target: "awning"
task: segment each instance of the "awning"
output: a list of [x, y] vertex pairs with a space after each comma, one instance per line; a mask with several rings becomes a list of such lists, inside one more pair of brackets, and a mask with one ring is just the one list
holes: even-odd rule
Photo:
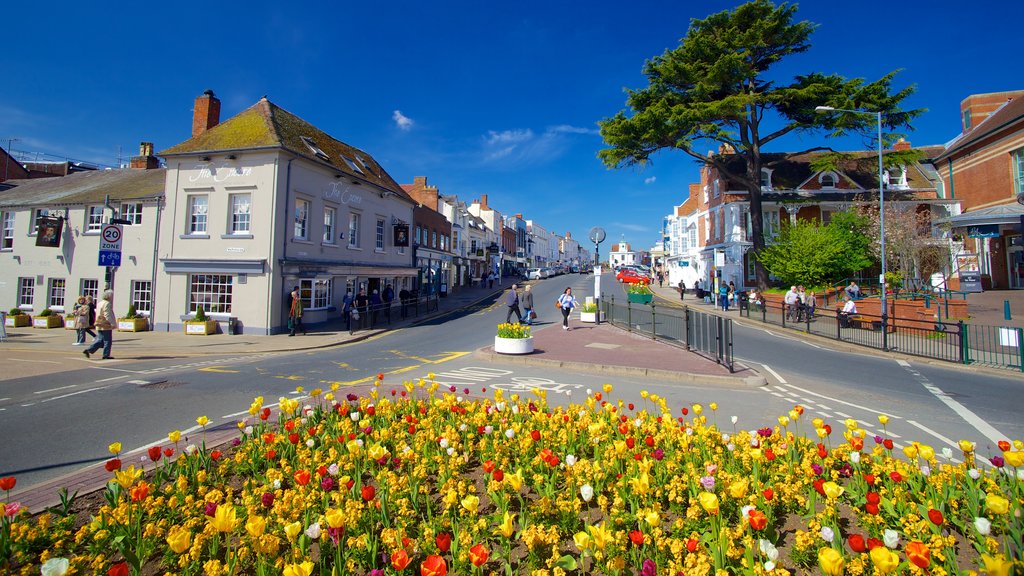
[[951, 224], [953, 228], [961, 228], [982, 225], [997, 225], [1001, 224], [1014, 225], [1019, 225], [1024, 214], [1024, 205], [1015, 203], [996, 206], [977, 210], [972, 210], [956, 216], [936, 220], [936, 223], [946, 223]]

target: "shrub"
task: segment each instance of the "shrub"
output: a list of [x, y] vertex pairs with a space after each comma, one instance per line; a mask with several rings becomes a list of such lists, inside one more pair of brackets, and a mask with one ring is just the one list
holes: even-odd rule
[[18, 307], [14, 307], [9, 310], [8, 315], [11, 316], [17, 316], [25, 313]]
[[207, 320], [207, 317], [205, 313], [204, 308], [200, 306], [197, 309], [194, 320], [198, 322], [203, 322]]
[[47, 317], [53, 315], [53, 311], [51, 309], [47, 308], [39, 312], [38, 316], [43, 317]]
[[135, 305], [131, 304], [128, 308], [127, 314], [124, 317], [124, 319], [134, 319], [138, 317], [137, 311]]

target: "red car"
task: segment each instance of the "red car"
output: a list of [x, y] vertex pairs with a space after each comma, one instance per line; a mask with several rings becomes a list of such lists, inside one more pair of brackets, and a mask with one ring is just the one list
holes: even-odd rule
[[630, 269], [622, 269], [617, 273], [616, 278], [619, 282], [634, 284], [638, 283], [643, 284], [650, 284], [650, 278], [635, 271]]

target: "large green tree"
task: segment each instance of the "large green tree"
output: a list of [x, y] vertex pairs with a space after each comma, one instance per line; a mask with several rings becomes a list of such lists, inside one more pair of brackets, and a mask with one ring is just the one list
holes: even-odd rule
[[800, 284], [819, 286], [834, 282], [872, 264], [870, 256], [871, 240], [864, 233], [871, 225], [868, 218], [851, 209], [833, 215], [829, 224], [823, 226], [817, 221], [799, 221], [792, 226], [784, 221], [777, 241], [764, 247], [759, 254], [759, 260], [771, 274], [779, 279], [786, 285]]
[[[905, 111], [900, 108], [902, 101], [914, 91], [911, 86], [893, 93], [891, 87], [895, 71], [874, 82], [812, 72], [782, 84], [769, 77], [772, 66], [789, 56], [807, 51], [814, 23], [793, 21], [797, 6], [758, 0], [692, 22], [680, 46], [648, 61], [643, 69], [650, 85], [640, 89], [627, 89], [627, 104], [632, 113], [623, 111], [600, 122], [602, 138], [609, 147], [599, 151], [599, 157], [610, 168], [645, 165], [656, 152], [669, 148], [683, 151], [733, 181], [740, 182], [749, 193], [754, 254], [764, 249], [761, 187], [762, 152], [766, 146], [788, 133], [800, 131], [820, 131], [831, 137], [857, 132], [870, 139], [877, 128], [875, 114], [816, 114], [816, 106], [883, 112], [883, 127], [890, 131], [905, 127], [921, 110]], [[727, 145], [745, 160], [743, 172], [728, 167], [724, 157], [700, 154], [698, 147], [706, 149], [709, 141]], [[758, 283], [764, 287], [768, 277], [761, 263], [756, 264]]]

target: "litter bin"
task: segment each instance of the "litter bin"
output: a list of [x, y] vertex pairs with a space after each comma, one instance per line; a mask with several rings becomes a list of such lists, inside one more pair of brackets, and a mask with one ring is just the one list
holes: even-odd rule
[[739, 309], [742, 311], [749, 311], [749, 297], [748, 292], [744, 291], [738, 292], [738, 297]]
[[228, 317], [228, 331], [229, 335], [237, 335], [239, 332], [238, 323], [238, 319], [235, 317]]

